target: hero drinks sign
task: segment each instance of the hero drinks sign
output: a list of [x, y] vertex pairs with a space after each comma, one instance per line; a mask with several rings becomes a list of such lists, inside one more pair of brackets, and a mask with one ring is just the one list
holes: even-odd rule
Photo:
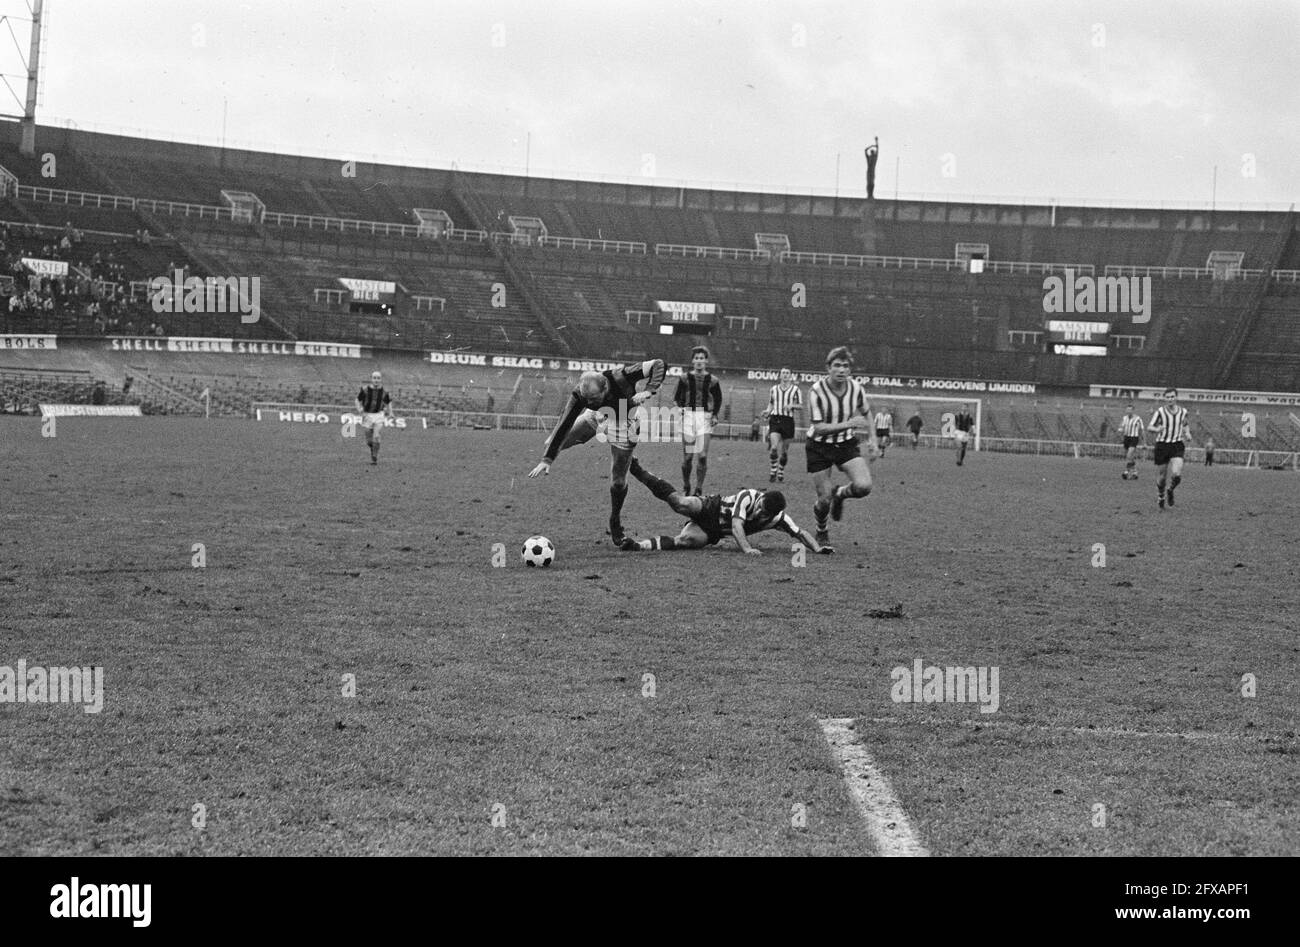
[[[327, 424], [331, 422], [331, 415], [325, 412], [284, 410], [268, 411], [263, 410], [261, 416], [282, 422]], [[351, 424], [360, 425], [363, 420], [363, 416], [353, 413], [345, 412], [338, 415], [338, 422], [345, 425]], [[384, 417], [384, 426], [406, 429], [408, 419], [399, 417]]]

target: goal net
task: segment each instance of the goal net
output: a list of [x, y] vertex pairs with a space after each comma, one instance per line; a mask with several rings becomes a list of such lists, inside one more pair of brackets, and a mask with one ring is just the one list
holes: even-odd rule
[[921, 427], [916, 446], [932, 448], [954, 448], [958, 445], [956, 418], [964, 410], [972, 416], [975, 422], [968, 448], [977, 451], [981, 449], [983, 410], [982, 399], [975, 397], [953, 397], [889, 394], [869, 392], [868, 398], [872, 415], [872, 429], [868, 433], [874, 437], [877, 414], [883, 411], [891, 415], [891, 444], [896, 447], [911, 446], [912, 434], [909, 424], [914, 417], [919, 418]]

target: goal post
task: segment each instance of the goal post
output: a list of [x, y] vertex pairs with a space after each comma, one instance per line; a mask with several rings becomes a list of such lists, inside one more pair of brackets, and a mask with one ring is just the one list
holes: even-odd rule
[[978, 452], [981, 448], [983, 429], [982, 398], [970, 396], [951, 397], [928, 395], [913, 395], [868, 391], [867, 396], [873, 420], [873, 426], [869, 433], [874, 437], [874, 417], [883, 408], [889, 408], [893, 422], [891, 433], [896, 445], [903, 438], [910, 438], [910, 430], [906, 424], [915, 415], [920, 417], [922, 422], [920, 442], [938, 447], [957, 445], [955, 420], [963, 405], [968, 405], [975, 422], [971, 448]]

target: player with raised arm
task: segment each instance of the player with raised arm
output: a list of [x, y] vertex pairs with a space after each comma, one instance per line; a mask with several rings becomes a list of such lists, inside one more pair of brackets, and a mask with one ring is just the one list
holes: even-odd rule
[[1156, 435], [1153, 461], [1158, 470], [1158, 509], [1163, 510], [1167, 506], [1174, 507], [1174, 491], [1181, 481], [1181, 474], [1184, 463], [1185, 444], [1191, 437], [1187, 409], [1177, 404], [1177, 388], [1167, 388], [1164, 393], [1165, 404], [1156, 409], [1148, 426], [1148, 430]]
[[[584, 372], [570, 395], [563, 413], [547, 441], [547, 448], [543, 458], [529, 473], [530, 478], [548, 474], [560, 451], [585, 442], [600, 433], [611, 447], [611, 471], [609, 532], [614, 545], [620, 545], [625, 535], [621, 520], [621, 512], [627, 493], [626, 475], [637, 435], [633, 411], [656, 394], [666, 375], [666, 366], [661, 358], [631, 363], [601, 372]], [[636, 390], [640, 382], [646, 383], [643, 390]]]
[[768, 422], [768, 440], [770, 465], [769, 482], [783, 482], [788, 458], [788, 445], [795, 437], [796, 412], [801, 412], [803, 407], [803, 396], [799, 387], [793, 383], [793, 374], [787, 366], [780, 370], [778, 384], [772, 386], [767, 407], [762, 415]]
[[1137, 455], [1137, 449], [1143, 438], [1145, 431], [1144, 424], [1140, 416], [1136, 414], [1133, 405], [1128, 404], [1120, 426], [1125, 452], [1125, 468], [1121, 475], [1124, 480], [1138, 480], [1138, 474], [1136, 469]]
[[366, 432], [366, 442], [370, 451], [372, 465], [377, 465], [381, 438], [381, 432], [387, 420], [393, 417], [391, 396], [383, 389], [381, 372], [377, 370], [371, 373], [370, 383], [361, 388], [356, 400], [357, 413], [361, 415], [361, 423]]
[[717, 543], [730, 536], [745, 555], [760, 555], [761, 551], [750, 545], [748, 537], [763, 530], [778, 529], [796, 538], [813, 553], [828, 554], [834, 552], [830, 546], [820, 543], [805, 530], [800, 529], [785, 512], [786, 502], [784, 495], [774, 490], [743, 489], [732, 495], [692, 496], [677, 492], [669, 483], [646, 471], [634, 457], [630, 465], [630, 473], [675, 511], [689, 518], [677, 536], [660, 536], [648, 539], [625, 538], [620, 548], [626, 551], [655, 551], [702, 548]]
[[959, 448], [958, 458], [956, 462], [959, 467], [963, 464], [969, 444], [973, 437], [975, 424], [974, 418], [970, 413], [970, 407], [968, 403], [964, 403], [954, 419], [955, 436], [958, 442]]
[[[842, 517], [843, 504], [846, 498], [868, 496], [872, 483], [867, 460], [862, 457], [856, 431], [870, 428], [870, 410], [865, 389], [861, 383], [851, 377], [852, 358], [847, 347], [842, 346], [831, 350], [827, 357], [828, 374], [813, 384], [809, 393], [811, 423], [805, 443], [808, 472], [812, 474], [818, 497], [813, 509], [817, 527], [816, 540], [821, 544], [829, 543], [828, 516], [838, 522]], [[835, 487], [832, 481], [832, 470], [837, 467], [851, 478], [849, 483]], [[874, 457], [875, 443], [868, 437], [868, 455]]]
[[[707, 473], [707, 455], [713, 429], [721, 409], [722, 399], [720, 383], [708, 370], [709, 350], [701, 345], [692, 349], [691, 371], [679, 379], [674, 396], [675, 403], [681, 411], [683, 455], [682, 468], [683, 492], [689, 495], [702, 495], [703, 484]], [[696, 461], [696, 488], [692, 492], [690, 483], [693, 457]]]

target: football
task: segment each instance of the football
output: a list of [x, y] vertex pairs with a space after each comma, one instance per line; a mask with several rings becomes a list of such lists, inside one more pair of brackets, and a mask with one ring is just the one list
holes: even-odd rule
[[524, 542], [521, 554], [523, 562], [530, 567], [548, 567], [554, 562], [556, 551], [550, 540], [543, 536], [532, 536]]

